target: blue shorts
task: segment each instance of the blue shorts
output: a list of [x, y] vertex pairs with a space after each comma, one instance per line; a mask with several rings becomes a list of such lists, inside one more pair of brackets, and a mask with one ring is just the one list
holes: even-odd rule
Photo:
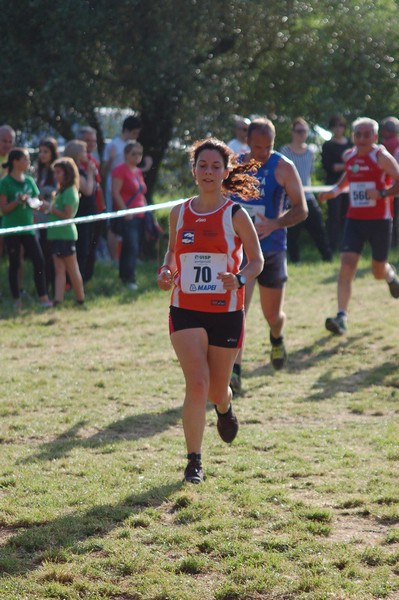
[[169, 325], [170, 334], [184, 329], [201, 328], [205, 329], [208, 336], [209, 345], [227, 348], [241, 348], [244, 335], [244, 311], [220, 312], [215, 313], [192, 310], [170, 306]]
[[76, 242], [72, 240], [52, 240], [51, 245], [51, 253], [55, 255], [60, 258], [67, 257], [72, 255], [76, 253]]
[[[277, 252], [263, 252], [264, 262], [264, 266], [262, 271], [257, 278], [258, 283], [263, 287], [275, 289], [282, 289], [288, 279], [286, 251], [281, 251]], [[247, 264], [247, 260], [245, 254], [240, 269], [241, 269]]]
[[262, 271], [257, 278], [259, 284], [263, 287], [278, 289], [282, 289], [284, 286], [288, 278], [286, 251], [282, 251], [280, 252], [269, 252], [263, 253], [264, 259], [264, 266]]
[[340, 253], [347, 252], [352, 252], [360, 255], [362, 251], [365, 242], [369, 242], [372, 250], [372, 259], [378, 262], [384, 262], [387, 260], [391, 244], [392, 228], [392, 220], [388, 219], [363, 220], [357, 219], [347, 218], [345, 222], [343, 237], [340, 249]]

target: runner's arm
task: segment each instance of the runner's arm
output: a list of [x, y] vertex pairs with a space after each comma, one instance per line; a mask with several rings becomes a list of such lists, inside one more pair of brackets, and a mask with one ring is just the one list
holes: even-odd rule
[[[245, 210], [241, 209], [234, 214], [233, 223], [235, 231], [241, 240], [247, 260], [245, 267], [240, 272], [247, 280], [251, 280], [257, 277], [263, 268], [264, 261], [257, 233], [251, 219]], [[235, 274], [230, 272], [218, 273], [218, 279], [222, 280], [226, 290], [231, 290], [238, 289], [239, 283]]]
[[157, 282], [159, 287], [164, 290], [168, 290], [173, 286], [174, 275], [176, 271], [175, 249], [176, 235], [176, 230], [177, 222], [180, 210], [180, 206], [175, 206], [171, 211], [169, 217], [169, 239], [168, 248], [165, 254], [163, 263], [158, 272]]
[[256, 227], [260, 239], [267, 237], [274, 230], [293, 226], [307, 218], [308, 210], [302, 184], [298, 173], [295, 166], [291, 162], [281, 159], [276, 169], [276, 179], [284, 188], [290, 200], [290, 208], [274, 219], [268, 219], [267, 217], [260, 215]]

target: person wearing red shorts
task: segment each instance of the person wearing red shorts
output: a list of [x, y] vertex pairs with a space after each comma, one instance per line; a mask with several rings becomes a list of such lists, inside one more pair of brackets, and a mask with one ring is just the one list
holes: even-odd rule
[[[363, 117], [356, 120], [352, 126], [354, 147], [346, 151], [343, 156], [345, 167], [344, 174], [333, 189], [320, 195], [320, 201], [333, 199], [348, 188], [350, 201], [346, 219], [341, 247], [341, 264], [338, 279], [338, 311], [336, 316], [327, 318], [325, 324], [327, 330], [336, 335], [343, 335], [347, 329], [347, 311], [351, 296], [353, 282], [364, 243], [369, 241], [372, 251], [372, 271], [375, 278], [387, 282], [391, 296], [399, 299], [399, 280], [396, 274], [396, 270], [387, 260], [391, 244], [392, 226], [392, 212], [393, 196], [399, 191], [399, 165], [383, 146], [377, 145], [378, 135], [378, 123], [372, 119]], [[389, 181], [394, 182], [390, 187]]]
[[[232, 408], [232, 393], [229, 383], [233, 364], [242, 342], [244, 331], [244, 299], [245, 283], [255, 278], [262, 271], [263, 259], [256, 231], [247, 212], [229, 198], [230, 193], [238, 194], [245, 199], [254, 196], [258, 181], [247, 172], [254, 166], [232, 164], [233, 152], [222, 142], [213, 137], [194, 143], [191, 154], [193, 174], [199, 189], [198, 195], [173, 208], [170, 215], [169, 243], [163, 266], [159, 269], [158, 284], [161, 289], [172, 290], [169, 322], [171, 341], [183, 371], [186, 384], [186, 391], [183, 408], [183, 423], [188, 461], [184, 476], [186, 482], [199, 483], [204, 479], [201, 458], [202, 442], [205, 425], [207, 400], [214, 404], [217, 412], [217, 429], [223, 441], [231, 443], [238, 432], [238, 422]], [[240, 271], [244, 249], [247, 259], [245, 267]]]

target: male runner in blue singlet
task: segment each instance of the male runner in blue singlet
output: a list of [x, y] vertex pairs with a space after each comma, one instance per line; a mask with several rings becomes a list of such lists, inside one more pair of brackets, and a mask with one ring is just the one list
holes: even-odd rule
[[[270, 328], [271, 360], [274, 369], [279, 370], [284, 366], [287, 356], [283, 338], [283, 330], [286, 318], [283, 308], [285, 283], [287, 279], [286, 248], [286, 229], [306, 219], [307, 215], [307, 206], [300, 178], [296, 169], [292, 162], [274, 150], [275, 129], [273, 123], [266, 119], [256, 119], [249, 124], [248, 137], [249, 153], [241, 157], [243, 163], [253, 159], [262, 164], [255, 174], [260, 183], [260, 197], [249, 202], [241, 202], [253, 219], [258, 233], [265, 262], [263, 270], [258, 278], [261, 305], [264, 316]], [[241, 371], [242, 349], [236, 359], [231, 382], [232, 390], [237, 393], [241, 387]], [[245, 309], [247, 314], [254, 288], [254, 281], [246, 285]]]

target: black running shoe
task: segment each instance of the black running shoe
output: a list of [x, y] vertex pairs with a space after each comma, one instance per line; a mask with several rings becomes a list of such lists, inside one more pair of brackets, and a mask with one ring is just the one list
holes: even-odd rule
[[231, 443], [235, 438], [237, 434], [239, 427], [238, 420], [233, 412], [231, 404], [228, 412], [224, 414], [220, 414], [217, 409], [216, 405], [215, 408], [218, 417], [217, 424], [217, 429], [220, 436], [222, 440], [226, 443]]
[[392, 281], [388, 283], [389, 290], [392, 297], [396, 299], [399, 298], [399, 279], [396, 273], [396, 269], [391, 264], [391, 266], [395, 273], [395, 275]]
[[202, 466], [201, 460], [196, 457], [199, 455], [193, 454], [188, 455], [188, 463], [185, 469], [184, 474], [184, 480], [189, 483], [198, 484], [204, 481], [204, 474]]

